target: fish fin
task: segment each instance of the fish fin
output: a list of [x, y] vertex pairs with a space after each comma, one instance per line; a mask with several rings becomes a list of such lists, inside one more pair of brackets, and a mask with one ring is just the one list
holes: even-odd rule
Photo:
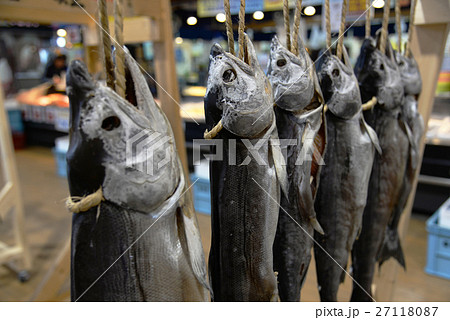
[[372, 142], [372, 143], [379, 154], [380, 155], [382, 155], [382, 150], [379, 141], [378, 137], [374, 129], [373, 129], [367, 124], [362, 115], [361, 116], [361, 124], [364, 128], [365, 130], [368, 134]]
[[274, 164], [278, 181], [279, 181], [282, 191], [288, 200], [289, 182], [287, 176], [286, 166], [286, 162], [282, 154], [277, 130], [275, 129], [272, 134], [270, 141], [271, 151]]
[[317, 133], [314, 138], [313, 147], [312, 161], [311, 168], [311, 177], [313, 178], [311, 181], [311, 185], [313, 197], [314, 198], [319, 185], [321, 167], [324, 163], [323, 158], [326, 151], [326, 144], [327, 140], [326, 133], [326, 121], [323, 113], [322, 123]]
[[409, 143], [409, 159], [412, 169], [416, 170], [418, 163], [418, 158], [417, 153], [418, 147], [414, 138], [414, 136], [410, 127], [407, 123], [407, 122], [402, 119], [400, 120], [399, 121], [401, 126], [404, 130], [407, 136]]
[[379, 264], [379, 268], [387, 260], [392, 257], [396, 259], [406, 271], [406, 265], [403, 252], [400, 241], [398, 233], [396, 229], [392, 229], [388, 227], [385, 232], [385, 235], [382, 246], [380, 248], [377, 255], [377, 260]]
[[324, 235], [324, 233], [323, 229], [316, 218], [310, 218], [310, 221], [315, 231], [316, 231], [322, 235]]
[[[208, 282], [208, 277], [204, 253], [197, 218], [194, 209], [192, 197], [190, 190], [185, 190], [183, 195], [180, 200], [180, 213], [182, 217], [183, 227], [188, 250], [189, 260], [190, 264], [195, 276], [201, 285], [210, 292], [211, 299], [213, 299], [213, 292]], [[184, 175], [181, 166], [181, 161], [179, 163], [183, 181], [184, 179]]]
[[344, 283], [346, 274], [347, 273], [343, 270], [347, 270], [348, 265], [348, 261], [343, 268], [340, 278], [340, 283]]
[[309, 123], [306, 126], [302, 138], [302, 147], [300, 157], [302, 159], [308, 159], [307, 154], [311, 156], [311, 165], [308, 172], [305, 173], [305, 177], [300, 176], [295, 180], [298, 181], [296, 186], [298, 203], [304, 214], [304, 218], [308, 219], [315, 230], [322, 235], [325, 233], [316, 218], [316, 213], [314, 207], [314, 200], [319, 183], [320, 173], [320, 165], [323, 164], [323, 155], [325, 151], [326, 139], [326, 131], [324, 119], [323, 117], [321, 123], [316, 126]]
[[[210, 292], [212, 299], [213, 295], [212, 290], [208, 282], [208, 277], [207, 273], [204, 253], [200, 235], [196, 217], [195, 216], [191, 217], [181, 211], [181, 214], [183, 221], [185, 236], [187, 244], [190, 264], [195, 275], [200, 284]], [[182, 211], [187, 209], [182, 207]]]

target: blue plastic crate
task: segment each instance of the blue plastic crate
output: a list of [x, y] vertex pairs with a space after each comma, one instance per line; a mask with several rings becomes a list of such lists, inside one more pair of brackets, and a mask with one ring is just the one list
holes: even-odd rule
[[211, 207], [210, 188], [210, 184], [209, 179], [199, 178], [193, 173], [190, 177], [192, 182], [198, 179], [198, 181], [193, 185], [194, 201], [194, 206], [196, 211], [199, 212], [210, 215], [211, 213]]
[[425, 270], [426, 273], [448, 279], [450, 279], [450, 229], [442, 227], [438, 224], [439, 212], [450, 205], [450, 198], [427, 220], [426, 227], [428, 234], [427, 264]]
[[62, 177], [67, 177], [67, 170], [66, 153], [65, 151], [59, 150], [55, 148], [53, 149], [53, 153], [55, 157], [57, 168], [57, 174]]
[[7, 111], [9, 120], [10, 128], [13, 133], [23, 133], [24, 131], [24, 127], [21, 110], [14, 110], [16, 109]]

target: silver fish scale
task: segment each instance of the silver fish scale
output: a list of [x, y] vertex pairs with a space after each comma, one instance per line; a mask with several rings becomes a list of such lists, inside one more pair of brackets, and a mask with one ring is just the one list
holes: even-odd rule
[[[72, 260], [72, 291], [72, 298], [76, 299], [85, 292], [79, 301], [196, 301], [203, 300], [204, 289], [192, 275], [191, 267], [184, 253], [187, 249], [182, 229], [182, 222], [175, 208], [168, 212], [132, 246], [133, 242], [153, 224], [155, 220], [151, 215], [124, 209], [111, 203], [107, 202], [101, 205], [100, 216], [91, 231], [86, 234], [79, 232], [74, 234], [73, 244], [74, 256]], [[85, 213], [74, 217], [74, 230], [96, 217], [96, 209], [91, 212]], [[89, 290], [84, 292], [110, 265], [111, 267]], [[112, 263], [130, 247], [128, 254], [124, 254], [115, 264]], [[77, 258], [78, 251], [82, 256]], [[152, 262], [158, 260], [158, 265]], [[92, 241], [93, 245], [88, 245]]]
[[[236, 144], [236, 165], [228, 165], [226, 157], [223, 162], [214, 161], [211, 163], [212, 189], [213, 198], [212, 205], [212, 215], [213, 239], [210, 253], [209, 266], [210, 273], [215, 275], [212, 280], [215, 301], [269, 301], [276, 297], [276, 278], [273, 272], [272, 257], [272, 246], [278, 213], [279, 185], [277, 181], [273, 162], [269, 159], [268, 145], [263, 146], [261, 153], [265, 155], [264, 159], [269, 162], [269, 166], [260, 166], [253, 159], [248, 166], [238, 166], [246, 157], [250, 155], [243, 143], [239, 141]], [[267, 196], [265, 192], [275, 195], [275, 200]]]

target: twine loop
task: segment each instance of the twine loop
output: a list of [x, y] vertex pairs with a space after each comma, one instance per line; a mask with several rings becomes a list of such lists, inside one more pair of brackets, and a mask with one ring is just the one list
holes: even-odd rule
[[103, 196], [102, 187], [100, 187], [96, 192], [83, 197], [68, 197], [66, 201], [66, 207], [70, 212], [75, 213], [85, 212], [94, 207], [98, 206], [101, 202], [105, 200]]

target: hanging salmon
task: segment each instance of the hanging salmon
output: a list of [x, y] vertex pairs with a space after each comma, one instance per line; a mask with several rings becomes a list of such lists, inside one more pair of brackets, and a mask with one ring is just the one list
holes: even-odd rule
[[376, 96], [378, 102], [373, 109], [365, 112], [364, 116], [367, 122], [377, 133], [382, 151], [382, 155], [376, 154], [369, 183], [367, 203], [363, 216], [363, 224], [361, 234], [355, 242], [352, 253], [354, 278], [357, 283], [353, 285], [351, 301], [372, 301], [372, 293], [371, 289], [378, 253], [383, 242], [385, 231], [400, 197], [408, 154], [408, 138], [401, 117], [401, 109], [404, 102], [404, 91], [398, 67], [394, 57], [392, 47], [388, 44], [385, 55], [377, 49], [380, 41], [379, 32], [377, 45], [372, 38], [365, 39], [362, 45], [361, 52], [355, 67], [355, 72], [359, 82], [363, 102]]
[[216, 44], [211, 48], [209, 72], [205, 102], [206, 123], [209, 130], [221, 121], [224, 128], [218, 133], [216, 149], [223, 148], [223, 158], [214, 160], [210, 162], [212, 239], [209, 261], [210, 282], [213, 290], [214, 301], [278, 301], [277, 280], [273, 270], [272, 246], [275, 235], [278, 216], [280, 191], [280, 181], [286, 181], [276, 129], [271, 86], [258, 63], [256, 53], [250, 40], [245, 36], [246, 53], [243, 61], [224, 51], [220, 45]]
[[344, 63], [336, 56], [331, 54], [328, 49], [318, 63], [318, 75], [327, 108], [326, 116], [327, 126], [327, 151], [324, 158], [325, 164], [322, 168], [319, 188], [315, 204], [318, 220], [324, 231], [323, 235], [316, 233], [315, 237], [321, 248], [315, 245], [315, 256], [318, 284], [321, 301], [337, 301], [337, 294], [339, 287], [345, 276], [348, 258], [354, 242], [361, 228], [364, 208], [366, 204], [369, 180], [376, 149], [380, 151], [377, 135], [373, 129], [369, 127], [363, 118], [359, 85], [349, 61], [345, 47], [343, 47]]
[[125, 61], [128, 69], [127, 90], [127, 101], [108, 88], [94, 83], [82, 61], [73, 61], [70, 65], [67, 78], [67, 90], [70, 101], [70, 144], [67, 156], [70, 193], [71, 199], [101, 193], [104, 200], [86, 211], [74, 213], [72, 224], [71, 289], [72, 301], [207, 301], [209, 297], [203, 249], [188, 187], [176, 150], [173, 134], [168, 120], [154, 101], [146, 82], [137, 65], [130, 55], [126, 54]]
[[409, 58], [397, 52], [395, 56], [398, 64], [403, 85], [405, 97], [401, 112], [401, 116], [409, 139], [409, 152], [406, 170], [404, 177], [402, 190], [401, 190], [398, 202], [395, 208], [385, 234], [384, 241], [378, 255], [378, 260], [380, 265], [392, 256], [406, 269], [405, 261], [397, 230], [401, 215], [405, 208], [412, 189], [413, 183], [416, 173], [419, 168], [420, 154], [420, 141], [424, 132], [424, 124], [423, 119], [418, 110], [416, 97], [420, 94], [422, 85], [420, 73], [416, 62], [412, 56]]
[[325, 123], [323, 117], [323, 100], [313, 63], [301, 41], [299, 41], [298, 56], [294, 54], [281, 45], [276, 35], [272, 41], [268, 70], [268, 76], [273, 88], [278, 132], [280, 139], [289, 139], [294, 143], [287, 146], [286, 155], [287, 170], [289, 185], [287, 195], [282, 195], [280, 213], [274, 247], [274, 268], [278, 273], [280, 301], [299, 301], [300, 293], [310, 262], [313, 243], [313, 230], [323, 231], [317, 221], [314, 206], [315, 197], [319, 183], [321, 161], [325, 151], [326, 137]]

